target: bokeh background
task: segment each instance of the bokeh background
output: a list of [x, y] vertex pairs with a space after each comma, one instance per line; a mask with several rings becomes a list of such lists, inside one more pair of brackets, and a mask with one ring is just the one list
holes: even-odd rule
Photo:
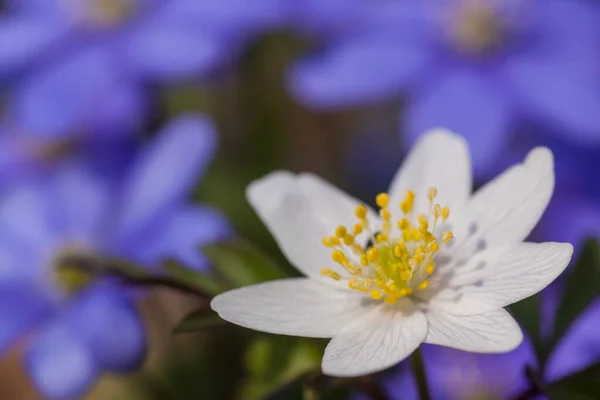
[[[417, 399], [414, 369], [424, 367], [433, 399], [600, 399], [600, 200], [600, 2], [590, 0], [2, 0], [0, 10], [0, 399], [94, 399], [123, 400], [206, 399], [311, 399], [328, 398]], [[385, 189], [409, 148], [425, 130], [444, 126], [464, 136], [471, 147], [476, 184], [480, 185], [519, 160], [534, 146], [548, 146], [554, 151], [557, 183], [551, 204], [531, 241], [571, 241], [577, 251], [567, 272], [545, 291], [510, 308], [527, 335], [519, 349], [504, 355], [477, 355], [424, 344], [424, 366], [405, 363], [379, 374], [354, 380], [325, 378], [318, 370], [325, 341], [266, 335], [223, 323], [207, 307], [211, 297], [226, 289], [296, 274], [245, 200], [245, 187], [253, 180], [277, 169], [314, 172], [367, 202]]]

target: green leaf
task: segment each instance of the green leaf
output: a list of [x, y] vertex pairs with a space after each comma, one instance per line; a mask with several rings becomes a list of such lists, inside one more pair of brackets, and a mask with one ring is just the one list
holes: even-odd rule
[[240, 240], [233, 242], [214, 244], [203, 249], [205, 254], [212, 262], [214, 267], [218, 272], [233, 288], [238, 287], [245, 286], [271, 280], [284, 278], [285, 274], [281, 270], [269, 257], [246, 242]]
[[577, 400], [596, 399], [600, 391], [600, 361], [582, 370], [548, 385], [547, 392], [552, 400], [569, 399]]
[[563, 296], [556, 317], [552, 345], [554, 346], [566, 332], [570, 326], [576, 319], [600, 294], [600, 248], [595, 241], [589, 240], [585, 244], [580, 256], [570, 273], [567, 279]]
[[206, 308], [201, 308], [187, 315], [177, 326], [174, 330], [174, 334], [191, 333], [202, 331], [226, 324], [226, 321], [220, 318], [218, 314], [211, 310]]
[[282, 390], [287, 391], [288, 386], [301, 377], [320, 368], [321, 356], [321, 351], [309, 341], [281, 336], [260, 336], [249, 348], [246, 354], [246, 368], [250, 375], [241, 388], [242, 398], [247, 399], [264, 399]]
[[196, 271], [186, 268], [172, 261], [168, 261], [164, 265], [165, 270], [167, 271], [172, 279], [185, 283], [196, 288], [200, 291], [207, 294], [207, 295], [214, 296], [223, 292], [228, 288], [214, 276], [209, 274], [200, 273]]
[[548, 357], [549, 351], [543, 340], [540, 329], [541, 325], [541, 313], [538, 295], [534, 295], [509, 306], [510, 311], [526, 332], [530, 338], [539, 360], [544, 360]]

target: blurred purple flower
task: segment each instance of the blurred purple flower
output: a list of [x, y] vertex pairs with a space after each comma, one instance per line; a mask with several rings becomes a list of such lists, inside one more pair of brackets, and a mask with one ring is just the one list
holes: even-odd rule
[[48, 399], [71, 399], [79, 396], [91, 387], [101, 373], [127, 371], [139, 365], [145, 354], [146, 341], [143, 323], [133, 304], [133, 294], [111, 279], [88, 281], [89, 276], [69, 269], [69, 256], [101, 263], [105, 260], [125, 260], [140, 266], [156, 270], [165, 257], [177, 259], [191, 268], [205, 270], [208, 262], [199, 252], [198, 247], [229, 235], [229, 226], [220, 214], [207, 206], [189, 204], [187, 198], [215, 149], [215, 137], [211, 124], [196, 116], [184, 116], [165, 127], [161, 135], [140, 152], [127, 171], [122, 171], [119, 180], [107, 179], [105, 175], [90, 170], [89, 165], [76, 162], [63, 164], [51, 177], [15, 186], [6, 191], [0, 205], [0, 351], [5, 351], [27, 332], [31, 332], [25, 351], [26, 365], [35, 387]]
[[593, 364], [600, 362], [600, 335], [597, 334], [600, 330], [600, 299], [589, 306], [577, 319], [563, 337], [558, 344], [550, 358], [546, 372], [546, 379], [551, 382], [569, 375], [575, 372], [580, 371]]
[[310, 24], [328, 24], [335, 32], [322, 28], [328, 44], [323, 51], [295, 65], [290, 73], [289, 86], [296, 97], [309, 106], [325, 109], [353, 106], [407, 94], [408, 102], [404, 117], [404, 136], [409, 145], [423, 132], [432, 127], [444, 126], [464, 135], [475, 149], [473, 161], [478, 172], [487, 169], [506, 144], [509, 130], [519, 121], [533, 121], [541, 125], [552, 126], [567, 139], [587, 144], [600, 142], [600, 43], [599, 7], [589, 0], [537, 0], [526, 2], [511, 0], [414, 0], [379, 2], [354, 0], [344, 13], [338, 0], [327, 0], [315, 8], [313, 19], [309, 7], [300, 19], [312, 31], [320, 31]]
[[89, 131], [109, 135], [130, 131], [139, 124], [140, 117], [148, 107], [147, 82], [189, 78], [208, 74], [232, 59], [255, 34], [282, 21], [284, 17], [284, 0], [263, 0], [250, 2], [243, 0], [8, 0], [0, 20], [0, 75], [17, 80], [10, 97], [9, 115], [18, 130], [40, 137], [51, 137]]
[[120, 174], [131, 160], [140, 144], [139, 138], [134, 135], [123, 137], [116, 141], [106, 137], [85, 138], [81, 136], [62, 140], [41, 140], [0, 128], [0, 190], [30, 179], [37, 179], [51, 173], [66, 160], [76, 159], [94, 169], [105, 174]]
[[[525, 338], [521, 345], [511, 353], [485, 355], [466, 352], [445, 347], [430, 345], [424, 345], [422, 349], [430, 393], [433, 400], [473, 400], [480, 399], [509, 400], [526, 391], [530, 388], [530, 382], [526, 376], [526, 367], [537, 368], [537, 361], [529, 340]], [[419, 400], [416, 383], [409, 366], [406, 364], [398, 366], [393, 373], [383, 378], [382, 383], [383, 387], [392, 400]], [[357, 396], [361, 399], [367, 399], [363, 396]]]

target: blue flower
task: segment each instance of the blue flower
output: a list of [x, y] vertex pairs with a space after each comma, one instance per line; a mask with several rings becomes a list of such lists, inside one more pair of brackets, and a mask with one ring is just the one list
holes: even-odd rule
[[600, 300], [596, 300], [580, 315], [560, 341], [554, 351], [549, 360], [548, 367], [546, 371], [546, 379], [549, 381], [554, 381], [584, 369], [600, 361], [600, 337], [598, 333], [600, 329]]
[[[596, 5], [585, 0], [536, 0], [527, 2], [484, 0], [407, 0], [380, 3], [364, 1], [361, 15], [339, 12], [338, 21], [323, 17], [322, 6], [317, 9], [315, 19], [339, 27], [335, 33], [327, 32], [328, 46], [321, 52], [295, 65], [290, 73], [289, 86], [296, 97], [309, 106], [322, 109], [331, 109], [359, 105], [405, 94], [407, 99], [403, 125], [406, 141], [412, 143], [423, 132], [432, 127], [443, 126], [465, 135], [475, 149], [473, 161], [477, 170], [485, 170], [506, 144], [509, 130], [522, 121], [531, 121], [543, 126], [551, 126], [568, 139], [585, 144], [600, 143], [600, 81], [598, 74], [600, 28], [597, 23], [600, 13]], [[311, 22], [310, 12], [305, 12], [307, 23]], [[336, 5], [336, 0], [328, 0], [325, 4]], [[349, 21], [357, 28], [347, 29]], [[349, 3], [356, 9], [358, 0]]]
[[133, 304], [133, 293], [111, 279], [90, 279], [90, 275], [69, 268], [73, 258], [99, 263], [108, 260], [126, 261], [156, 271], [165, 258], [173, 258], [196, 270], [206, 271], [208, 261], [198, 252], [200, 246], [227, 236], [230, 230], [223, 217], [210, 207], [188, 203], [187, 198], [214, 152], [215, 136], [210, 124], [200, 117], [184, 116], [164, 128], [157, 138], [142, 150], [117, 181], [75, 160], [62, 165], [51, 176], [10, 187], [0, 202], [0, 351], [6, 351], [17, 339], [30, 332], [25, 351], [26, 366], [34, 384], [43, 395], [52, 400], [76, 398], [87, 391], [101, 373], [126, 371], [139, 365], [145, 354], [146, 340], [143, 323]]
[[76, 158], [96, 170], [105, 174], [120, 174], [131, 160], [139, 146], [140, 140], [135, 135], [125, 136], [119, 139], [100, 137], [75, 138], [54, 140], [38, 140], [37, 138], [0, 128], [0, 191], [17, 183], [32, 179], [37, 179], [51, 173], [65, 160]]
[[120, 134], [137, 127], [141, 117], [149, 108], [147, 81], [159, 82], [205, 75], [230, 61], [255, 34], [282, 21], [284, 13], [283, 0], [263, 0], [256, 2], [241, 0], [74, 0], [55, 1], [35, 0], [9, 0], [4, 14], [0, 19], [0, 76], [9, 76], [18, 82], [12, 89], [9, 115], [19, 131], [43, 137], [93, 131], [106, 135]]

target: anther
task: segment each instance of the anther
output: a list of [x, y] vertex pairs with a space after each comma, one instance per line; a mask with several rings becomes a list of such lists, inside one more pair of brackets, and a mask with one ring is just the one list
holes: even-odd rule
[[428, 287], [429, 287], [430, 282], [427, 280], [425, 280], [418, 285], [418, 289], [423, 290], [427, 288]]
[[363, 226], [360, 224], [355, 224], [353, 229], [353, 233], [355, 236], [358, 235], [363, 232]]
[[370, 264], [366, 255], [362, 255], [360, 258], [360, 261], [361, 265], [366, 266], [368, 266]]
[[387, 193], [380, 193], [376, 198], [376, 204], [381, 208], [385, 208], [388, 206], [389, 202], [389, 197]]
[[379, 258], [379, 252], [377, 248], [376, 247], [372, 247], [367, 251], [366, 255], [369, 262], [376, 262]]
[[355, 240], [354, 236], [347, 234], [343, 239], [345, 245], [350, 246], [354, 244]]
[[356, 217], [362, 220], [366, 218], [367, 214], [367, 209], [364, 205], [360, 205], [355, 209], [355, 213]]
[[383, 296], [381, 292], [382, 291], [376, 290], [371, 290], [370, 294], [373, 299], [377, 300], [381, 300]]
[[407, 281], [411, 278], [411, 274], [410, 270], [406, 269], [407, 270], [402, 271], [400, 275], [400, 277], [403, 281]]
[[449, 208], [448, 207], [444, 207], [441, 213], [443, 222], [444, 222], [449, 218], [450, 212]]
[[341, 264], [345, 261], [347, 260], [345, 255], [344, 254], [341, 250], [337, 250], [332, 253], [332, 258], [336, 263]]
[[380, 233], [376, 235], [376, 241], [379, 243], [383, 243], [387, 241], [388, 241], [388, 236], [384, 233]]
[[401, 230], [405, 230], [409, 228], [410, 226], [410, 222], [405, 218], [403, 218], [398, 221], [398, 228]]
[[391, 213], [386, 209], [382, 209], [380, 212], [380, 214], [381, 218], [387, 221], [391, 220]]
[[437, 188], [435, 187], [431, 187], [428, 192], [428, 197], [430, 201], [434, 201], [433, 200], [437, 195]]
[[434, 272], [435, 268], [435, 264], [433, 262], [429, 264], [428, 265], [425, 270], [425, 273], [429, 275], [430, 275]]
[[321, 275], [324, 276], [330, 277], [337, 281], [341, 280], [341, 276], [336, 272], [328, 268], [322, 268], [320, 271]]
[[442, 236], [442, 241], [444, 244], [447, 243], [454, 238], [453, 233], [450, 231], [446, 231]]
[[346, 227], [342, 226], [338, 226], [335, 231], [335, 236], [341, 239], [342, 239], [347, 235], [347, 231]]

